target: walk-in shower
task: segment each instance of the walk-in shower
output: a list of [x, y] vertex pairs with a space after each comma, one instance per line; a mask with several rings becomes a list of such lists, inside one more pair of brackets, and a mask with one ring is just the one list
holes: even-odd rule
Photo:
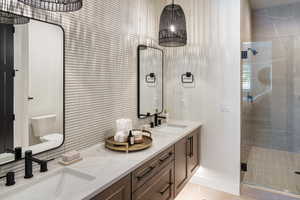
[[242, 59], [242, 147], [242, 161], [245, 172], [243, 171], [242, 182], [249, 185], [267, 188], [300, 196], [300, 57], [298, 54], [300, 50], [300, 2], [295, 1], [291, 4], [287, 0], [282, 0], [282, 3], [258, 9], [252, 9], [252, 25], [251, 29], [252, 35], [252, 41], [242, 43], [242, 51], [253, 52], [248, 54], [248, 57]]

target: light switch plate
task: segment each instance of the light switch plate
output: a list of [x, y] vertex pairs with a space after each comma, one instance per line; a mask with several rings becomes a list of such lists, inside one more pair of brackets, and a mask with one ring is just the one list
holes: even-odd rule
[[220, 107], [220, 111], [224, 113], [232, 112], [231, 111], [231, 107], [228, 105], [221, 104]]

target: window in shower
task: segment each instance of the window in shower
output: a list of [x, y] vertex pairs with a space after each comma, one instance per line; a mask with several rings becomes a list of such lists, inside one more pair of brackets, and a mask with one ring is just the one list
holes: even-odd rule
[[246, 64], [244, 65], [243, 66], [242, 81], [242, 89], [245, 91], [250, 91], [251, 89], [251, 65]]

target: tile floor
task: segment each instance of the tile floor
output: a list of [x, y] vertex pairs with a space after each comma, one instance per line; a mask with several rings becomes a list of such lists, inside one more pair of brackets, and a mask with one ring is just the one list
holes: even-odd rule
[[218, 191], [208, 188], [198, 185], [190, 183], [188, 183], [183, 190], [178, 196], [175, 200], [256, 200], [256, 199], [244, 197], [240, 196], [242, 197], [232, 195], [222, 192]]
[[189, 183], [186, 186], [178, 196], [175, 200], [299, 200], [299, 198], [295, 197], [288, 196], [264, 190], [254, 188], [246, 185], [242, 185], [242, 187], [241, 196], [237, 196], [229, 194], [215, 190], [195, 184]]
[[297, 175], [293, 172], [300, 171], [300, 154], [293, 153], [289, 152], [263, 148], [257, 147], [252, 147], [249, 154], [248, 161], [248, 171], [244, 175], [243, 183], [247, 183], [245, 184], [260, 186], [277, 190], [294, 194], [300, 195], [300, 175]]

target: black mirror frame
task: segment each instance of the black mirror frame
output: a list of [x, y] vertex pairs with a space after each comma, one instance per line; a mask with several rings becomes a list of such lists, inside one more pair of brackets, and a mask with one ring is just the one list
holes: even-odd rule
[[[66, 137], [65, 136], [65, 46], [66, 48], [65, 41], [65, 31], [62, 25], [37, 19], [34, 18], [21, 15], [10, 12], [0, 10], [0, 12], [9, 13], [28, 18], [31, 20], [33, 20], [41, 22], [46, 23], [60, 27], [62, 31], [63, 35], [63, 139], [62, 144], [54, 148], [50, 149], [34, 154], [32, 155], [38, 155], [52, 151], [57, 149], [63, 146], [65, 142]], [[24, 159], [24, 158], [22, 155], [22, 159], [18, 160], [15, 160], [0, 164], [0, 167], [3, 166], [17, 162]], [[23, 155], [23, 151], [22, 154]]]
[[[137, 105], [137, 115], [139, 119], [143, 119], [154, 116], [155, 114], [159, 114], [163, 113], [164, 109], [164, 53], [163, 49], [158, 48], [156, 47], [140, 44], [137, 48]], [[140, 77], [140, 50], [142, 50], [146, 49], [149, 48], [161, 51], [162, 55], [162, 93], [162, 109], [160, 112], [151, 114], [141, 114], [140, 111]]]

